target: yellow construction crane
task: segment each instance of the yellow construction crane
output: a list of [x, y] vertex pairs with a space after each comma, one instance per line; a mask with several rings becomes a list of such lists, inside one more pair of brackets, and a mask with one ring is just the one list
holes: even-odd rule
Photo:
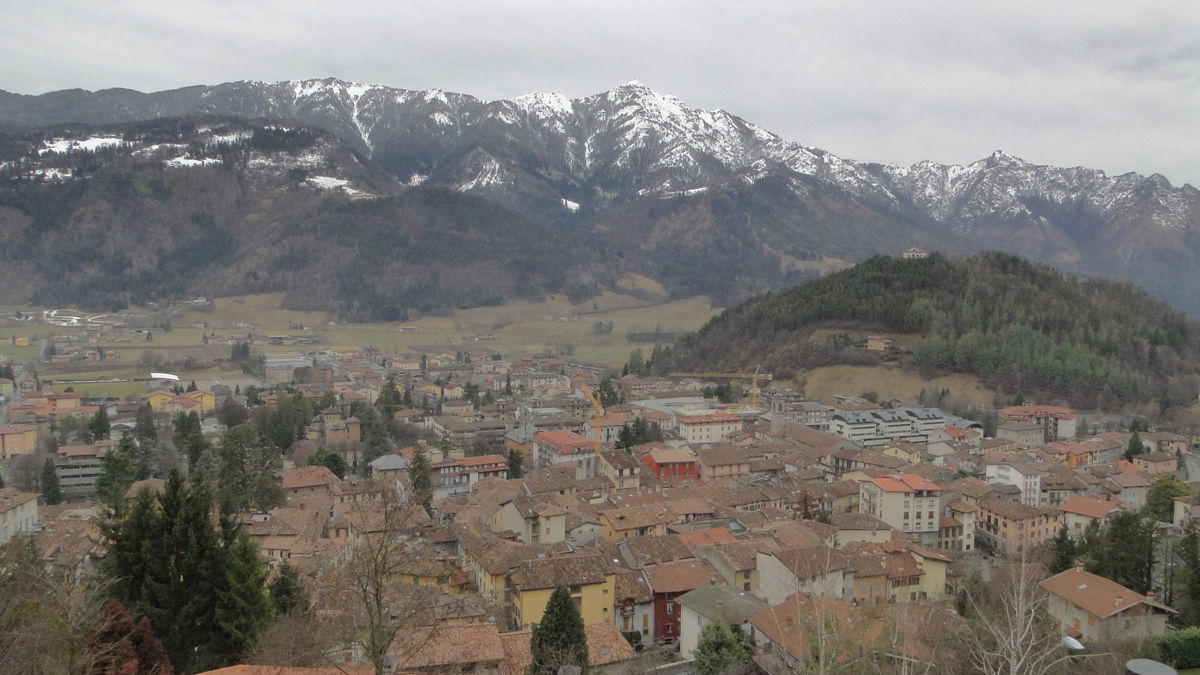
[[758, 407], [758, 397], [760, 390], [758, 383], [759, 379], [762, 378], [769, 382], [773, 380], [773, 374], [760, 372], [761, 366], [756, 366], [755, 372], [749, 373], [731, 373], [709, 372], [683, 372], [669, 373], [673, 377], [689, 377], [705, 379], [749, 379], [753, 385], [750, 390], [751, 396], [751, 403], [754, 407]]
[[596, 394], [585, 386], [580, 387], [594, 408], [595, 415], [593, 419], [593, 448], [595, 453], [599, 454], [600, 419], [604, 416], [605, 412], [603, 407]]

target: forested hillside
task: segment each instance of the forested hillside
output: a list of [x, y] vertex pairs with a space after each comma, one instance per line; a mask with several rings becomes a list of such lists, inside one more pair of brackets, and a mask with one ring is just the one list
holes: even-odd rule
[[1158, 400], [1163, 407], [1196, 399], [1199, 331], [1185, 316], [1131, 284], [1069, 277], [1047, 266], [1002, 253], [988, 252], [970, 257], [947, 257], [937, 253], [919, 261], [876, 256], [861, 264], [801, 286], [758, 296], [716, 317], [696, 333], [681, 339], [679, 353], [683, 367], [736, 370], [759, 365], [778, 374], [831, 363], [864, 363], [881, 359], [854, 347], [835, 332], [825, 339], [812, 340], [816, 328], [857, 329], [918, 336], [899, 357], [901, 365], [928, 371], [953, 371], [979, 375], [987, 385], [1008, 392], [1060, 397], [1076, 405], [1087, 406]]
[[98, 311], [198, 295], [213, 297], [261, 292], [284, 292], [288, 308], [327, 310], [341, 320], [395, 320], [415, 311], [493, 304], [570, 289], [586, 276], [579, 267], [584, 248], [553, 229], [487, 200], [441, 187], [406, 187], [327, 132], [300, 124], [207, 117], [158, 120], [99, 128], [75, 126], [0, 137], [0, 302], [33, 302], [46, 305], [72, 304]]

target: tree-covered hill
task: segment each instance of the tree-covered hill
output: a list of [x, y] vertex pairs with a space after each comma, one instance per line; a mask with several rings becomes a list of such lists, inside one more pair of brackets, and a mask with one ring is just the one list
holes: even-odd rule
[[780, 375], [831, 363], [865, 363], [881, 359], [836, 338], [812, 340], [815, 328], [840, 328], [919, 336], [899, 359], [905, 367], [976, 374], [990, 386], [1009, 392], [1058, 397], [1080, 406], [1108, 406], [1154, 399], [1165, 405], [1196, 400], [1200, 330], [1183, 315], [1131, 284], [1070, 277], [1049, 267], [1003, 253], [987, 252], [969, 257], [949, 257], [938, 254], [912, 261], [876, 255], [857, 266], [796, 287], [760, 295], [719, 315], [695, 333], [681, 339], [678, 352], [682, 367], [738, 370], [759, 365]]

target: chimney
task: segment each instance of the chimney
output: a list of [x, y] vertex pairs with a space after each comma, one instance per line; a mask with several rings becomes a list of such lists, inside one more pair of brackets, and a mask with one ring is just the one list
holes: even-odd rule
[[1078, 573], [1082, 572], [1084, 569], [1084, 562], [1080, 560], [1076, 562], [1075, 568], [1075, 572]]
[[1118, 607], [1122, 605], [1124, 599], [1122, 595], [1117, 595], [1114, 600], [1114, 606]]
[[1146, 598], [1149, 600], [1154, 601], [1155, 599], [1155, 595], [1154, 591], [1148, 591], [1146, 594]]

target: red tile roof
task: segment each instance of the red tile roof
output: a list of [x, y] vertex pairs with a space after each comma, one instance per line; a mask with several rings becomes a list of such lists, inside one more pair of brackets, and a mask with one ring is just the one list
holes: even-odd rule
[[886, 491], [891, 492], [936, 491], [942, 491], [939, 486], [914, 474], [896, 474], [891, 476], [874, 478], [869, 481]]
[[1076, 567], [1042, 581], [1040, 586], [1050, 593], [1065, 599], [1091, 614], [1101, 618], [1107, 617], [1143, 603], [1160, 610], [1174, 613], [1171, 609], [1150, 598], [1103, 577], [1085, 571], [1080, 567]]

